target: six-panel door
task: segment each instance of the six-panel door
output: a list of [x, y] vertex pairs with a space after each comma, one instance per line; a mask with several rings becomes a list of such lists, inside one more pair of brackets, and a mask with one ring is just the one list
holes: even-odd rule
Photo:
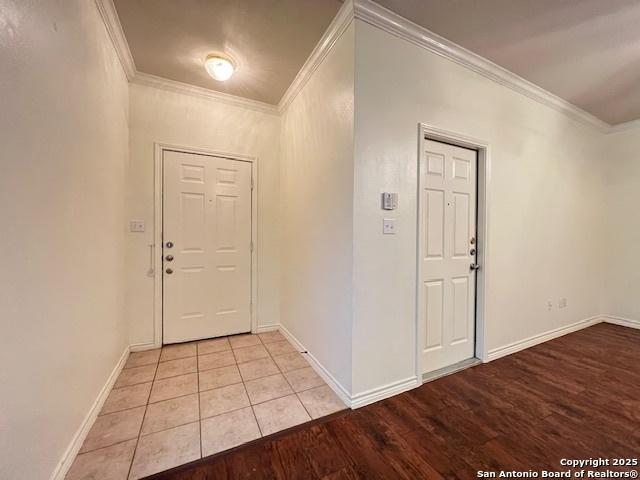
[[174, 343], [251, 331], [251, 163], [204, 155], [170, 151], [163, 152], [163, 343]]
[[472, 267], [476, 260], [476, 193], [477, 155], [476, 151], [426, 139], [421, 164], [420, 190], [421, 214], [420, 222], [421, 250], [420, 258], [421, 264], [420, 291], [423, 339], [422, 363], [424, 372], [430, 372], [473, 357], [475, 352], [475, 312], [476, 274]]

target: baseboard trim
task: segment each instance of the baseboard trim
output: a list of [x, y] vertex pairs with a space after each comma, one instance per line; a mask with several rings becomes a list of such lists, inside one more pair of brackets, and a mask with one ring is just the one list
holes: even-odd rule
[[309, 362], [310, 366], [316, 371], [336, 394], [343, 401], [347, 407], [352, 407], [352, 401], [350, 393], [348, 391], [317, 359], [284, 325], [280, 324], [279, 326], [279, 330], [298, 351], [302, 352]]
[[[324, 380], [349, 408], [356, 409], [415, 388], [422, 385], [417, 376], [411, 377], [384, 385], [352, 396], [300, 341], [284, 326], [280, 324], [258, 326], [257, 333], [278, 330], [300, 351], [304, 353], [311, 366]], [[57, 467], [51, 475], [50, 480], [63, 480], [71, 466], [87, 435], [126, 362], [130, 352], [143, 351], [159, 347], [153, 343], [140, 343], [127, 346], [70, 443]], [[488, 351], [488, 362], [505, 356], [602, 322], [613, 324], [636, 329], [640, 329], [640, 320], [631, 319], [609, 315], [599, 315], [504, 346]]]
[[93, 425], [116, 380], [127, 361], [130, 351], [130, 347], [126, 346], [116, 365], [113, 369], [105, 384], [102, 388], [93, 404], [63, 455], [62, 459], [49, 479], [53, 480], [63, 480], [69, 470], [89, 431]]
[[572, 324], [545, 332], [504, 346], [489, 350], [487, 358], [487, 361], [492, 361], [497, 359], [517, 352], [545, 342], [553, 339], [602, 322], [605, 317], [599, 315], [576, 322]]
[[275, 331], [279, 329], [280, 328], [280, 324], [271, 324], [267, 325], [258, 325], [255, 332], [253, 333], [263, 333], [271, 331]]
[[622, 317], [612, 316], [608, 315], [603, 317], [604, 322], [617, 325], [636, 329], [640, 329], [640, 320], [630, 319]]
[[157, 348], [161, 348], [161, 345], [158, 345], [152, 342], [150, 343], [144, 343], [132, 344], [129, 348], [130, 352], [137, 352], [155, 349]]
[[416, 375], [402, 380], [394, 382], [354, 395], [351, 401], [351, 408], [356, 409], [379, 401], [412, 389], [421, 385], [421, 383]]

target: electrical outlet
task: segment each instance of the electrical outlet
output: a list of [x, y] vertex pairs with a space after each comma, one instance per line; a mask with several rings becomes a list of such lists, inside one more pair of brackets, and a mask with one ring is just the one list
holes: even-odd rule
[[145, 222], [143, 221], [130, 221], [130, 232], [145, 232]]
[[566, 308], [567, 306], [567, 299], [563, 297], [563, 298], [560, 299], [558, 303], [559, 308]]

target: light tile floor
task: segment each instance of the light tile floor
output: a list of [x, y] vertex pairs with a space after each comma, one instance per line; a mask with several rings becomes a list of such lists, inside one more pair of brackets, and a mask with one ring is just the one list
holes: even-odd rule
[[65, 479], [135, 480], [222, 451], [345, 408], [339, 399], [280, 332], [275, 331], [255, 335], [247, 334], [168, 346], [161, 349], [132, 353]]

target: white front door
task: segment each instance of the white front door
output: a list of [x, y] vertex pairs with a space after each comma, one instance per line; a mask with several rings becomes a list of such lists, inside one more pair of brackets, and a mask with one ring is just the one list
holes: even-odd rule
[[163, 343], [174, 343], [251, 331], [251, 189], [252, 167], [250, 163], [218, 157], [171, 151], [163, 151]]
[[433, 371], [475, 357], [475, 333], [476, 263], [477, 151], [429, 140], [425, 140], [420, 169], [420, 233], [421, 237], [420, 268], [420, 312], [423, 340], [422, 364], [424, 373]]

